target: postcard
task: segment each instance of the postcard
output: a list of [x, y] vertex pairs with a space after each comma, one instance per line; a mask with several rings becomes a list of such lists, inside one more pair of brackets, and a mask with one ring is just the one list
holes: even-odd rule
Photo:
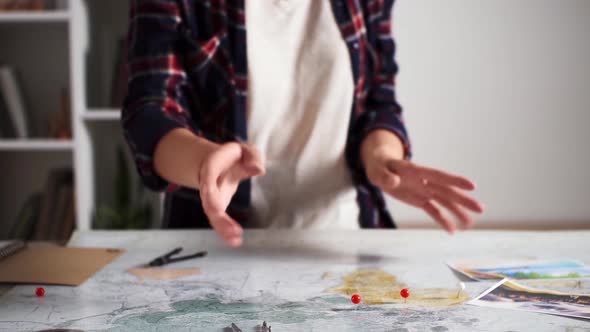
[[574, 260], [556, 260], [554, 261], [537, 261], [519, 262], [515, 261], [493, 262], [452, 262], [448, 263], [449, 267], [462, 274], [474, 280], [490, 280], [506, 278], [519, 279], [545, 279], [568, 278], [590, 278], [590, 268], [579, 262]]
[[590, 294], [571, 294], [532, 288], [522, 285], [507, 279], [503, 279], [476, 298], [466, 303], [472, 305], [543, 313], [564, 316], [580, 318], [590, 320]]

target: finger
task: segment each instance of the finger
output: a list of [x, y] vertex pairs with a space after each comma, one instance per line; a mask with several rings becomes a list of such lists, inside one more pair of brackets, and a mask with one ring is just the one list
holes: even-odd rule
[[211, 226], [220, 237], [228, 244], [233, 247], [239, 246], [242, 242], [242, 238], [243, 230], [241, 225], [239, 224], [225, 212], [212, 211], [208, 209], [208, 205], [203, 200], [203, 208]]
[[465, 207], [474, 212], [479, 213], [483, 213], [483, 206], [478, 201], [451, 187], [447, 186], [441, 185], [437, 183], [428, 182], [427, 186], [435, 198], [439, 198], [448, 200], [459, 204]]
[[217, 182], [221, 174], [226, 171], [242, 157], [242, 149], [238, 143], [233, 142], [224, 144], [205, 161], [201, 168], [201, 186], [212, 190], [219, 185]]
[[242, 245], [242, 238], [243, 230], [241, 226], [232, 218], [226, 213], [224, 213], [209, 218], [210, 223], [213, 228], [216, 232], [226, 243], [232, 247], [236, 247]]
[[422, 209], [433, 219], [438, 223], [446, 230], [451, 234], [455, 231], [455, 226], [442, 212], [437, 206], [432, 203], [432, 201], [418, 194], [407, 192], [402, 193], [393, 191], [387, 191], [391, 196], [415, 207]]
[[243, 152], [242, 155], [242, 163], [247, 171], [249, 176], [257, 176], [265, 174], [265, 168], [263, 159], [261, 154], [259, 150], [254, 146], [247, 144], [241, 144]]
[[229, 235], [241, 235], [242, 228], [238, 223], [228, 216], [225, 210], [226, 208], [222, 201], [224, 200], [219, 192], [212, 193], [206, 189], [200, 191], [200, 195], [203, 209], [213, 227], [221, 233]]
[[427, 167], [419, 166], [419, 169], [421, 176], [430, 182], [436, 182], [445, 185], [457, 187], [461, 189], [468, 190], [474, 190], [476, 186], [473, 182], [466, 178], [448, 173], [443, 171]]
[[431, 200], [426, 200], [422, 207], [425, 212], [451, 234], [453, 234], [455, 230], [455, 225], [442, 213], [441, 209], [434, 204]]
[[383, 190], [388, 194], [394, 198], [420, 209], [422, 209], [424, 204], [429, 199], [424, 196], [414, 193], [407, 191], [400, 192], [395, 190]]
[[457, 219], [462, 223], [463, 229], [467, 229], [473, 226], [474, 222], [472, 218], [457, 204], [450, 201], [446, 199], [438, 197], [440, 198], [436, 198], [436, 202], [444, 207], [456, 216]]

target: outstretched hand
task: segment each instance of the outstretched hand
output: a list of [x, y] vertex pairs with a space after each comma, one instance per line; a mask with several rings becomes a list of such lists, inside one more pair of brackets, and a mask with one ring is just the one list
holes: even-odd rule
[[255, 147], [242, 143], [232, 142], [221, 145], [207, 156], [200, 167], [198, 184], [200, 195], [204, 210], [212, 227], [223, 240], [231, 246], [239, 246], [242, 242], [243, 229], [236, 221], [227, 214], [226, 210], [240, 182], [250, 177], [263, 175], [265, 171], [264, 165], [260, 154]]
[[[399, 153], [382, 139], [376, 145], [370, 139], [364, 147], [363, 160], [368, 178], [372, 183], [395, 199], [423, 210], [447, 231], [451, 234], [457, 229], [456, 225], [444, 210], [454, 215], [464, 229], [470, 228], [475, 222], [468, 212], [483, 213], [483, 205], [469, 196], [464, 192], [474, 190], [475, 186], [473, 182], [466, 178], [439, 170], [419, 165], [399, 158]], [[398, 138], [390, 134], [397, 142], [391, 144], [400, 146]]]

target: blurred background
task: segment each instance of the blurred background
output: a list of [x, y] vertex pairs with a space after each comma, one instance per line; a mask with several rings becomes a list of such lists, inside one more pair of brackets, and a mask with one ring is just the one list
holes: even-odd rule
[[[590, 228], [590, 131], [586, 128], [590, 122], [590, 1], [508, 0], [469, 1], [465, 0], [397, 0], [394, 12], [394, 33], [398, 46], [397, 60], [399, 64], [398, 95], [413, 143], [415, 161], [469, 176], [480, 186], [475, 195], [487, 205], [487, 212], [479, 221], [479, 228], [538, 229]], [[123, 140], [119, 122], [119, 110], [126, 82], [125, 65], [128, 0], [0, 0], [0, 238], [23, 238], [64, 242], [73, 229], [160, 227], [160, 195], [142, 189]], [[391, 201], [391, 209], [400, 227], [437, 227], [421, 212]]]
[[[398, 91], [413, 143], [415, 161], [467, 175], [478, 184], [477, 197], [486, 204], [487, 210], [478, 227], [545, 228], [590, 227], [590, 93], [590, 1], [582, 0], [555, 1], [545, 0], [496, 0], [478, 1], [456, 0], [397, 0], [394, 12], [394, 34], [398, 43], [398, 61], [400, 68]], [[393, 210], [400, 225], [431, 225], [420, 212], [396, 204]]]

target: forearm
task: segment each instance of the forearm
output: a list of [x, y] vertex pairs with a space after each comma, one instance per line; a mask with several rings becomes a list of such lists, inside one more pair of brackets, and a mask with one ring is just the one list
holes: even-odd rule
[[159, 140], [154, 153], [154, 167], [157, 173], [163, 178], [172, 183], [186, 187], [198, 189], [199, 181], [199, 172], [204, 159], [218, 146], [217, 144], [197, 136], [188, 129], [180, 128], [171, 131]]
[[374, 7], [381, 12], [375, 13], [378, 37], [375, 41], [374, 47], [377, 57], [374, 80], [371, 84], [365, 104], [366, 115], [359, 132], [365, 135], [361, 143], [360, 150], [361, 163], [366, 166], [368, 158], [409, 159], [411, 155], [410, 142], [402, 116], [402, 109], [397, 101], [395, 84], [398, 68], [395, 58], [395, 42], [392, 36], [392, 9], [394, 0], [384, 0], [379, 2], [379, 6]]
[[375, 129], [368, 134], [364, 139], [361, 146], [361, 158], [363, 165], [367, 165], [368, 161], [372, 158], [387, 156], [388, 158], [403, 159], [406, 157], [404, 151], [405, 151], [404, 146], [401, 140], [397, 135], [390, 131], [385, 129]]

